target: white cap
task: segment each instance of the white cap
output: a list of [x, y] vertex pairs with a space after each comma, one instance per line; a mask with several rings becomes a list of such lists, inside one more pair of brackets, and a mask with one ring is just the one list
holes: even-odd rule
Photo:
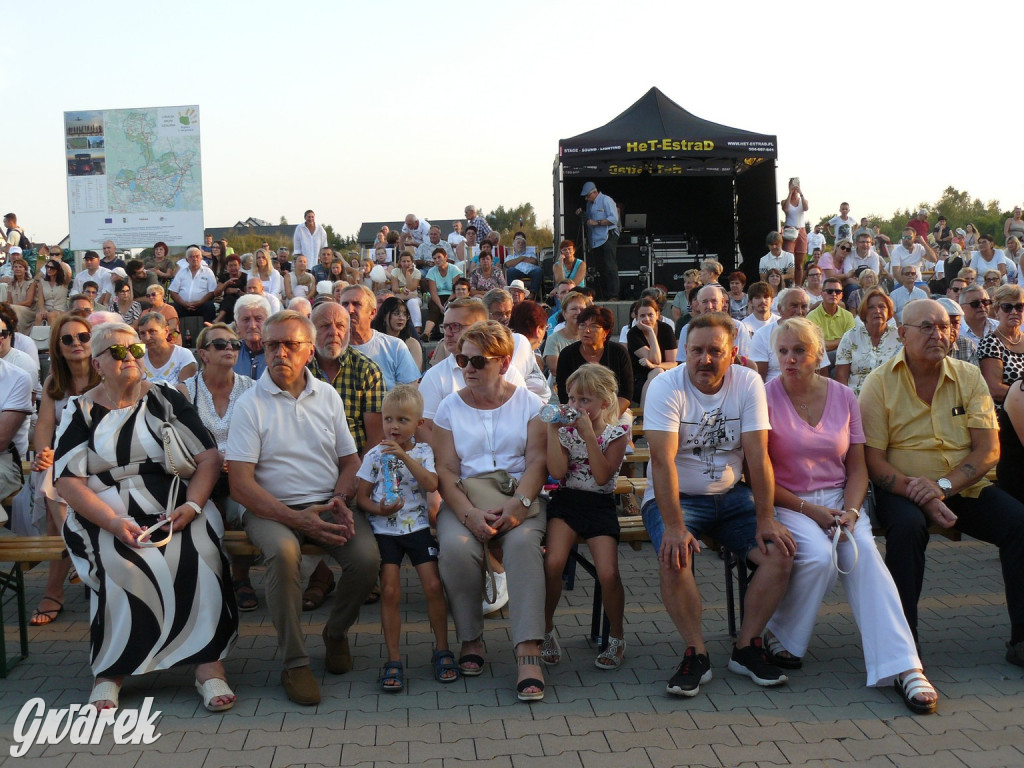
[[528, 292], [524, 283], [522, 280], [516, 279], [511, 282], [508, 287], [509, 291], [518, 289], [524, 292], [524, 293]]

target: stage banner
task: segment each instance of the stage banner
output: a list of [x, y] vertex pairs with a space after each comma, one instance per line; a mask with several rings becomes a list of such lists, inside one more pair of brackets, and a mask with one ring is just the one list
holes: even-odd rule
[[203, 217], [199, 106], [186, 106], [127, 109], [70, 111], [64, 113], [64, 134], [71, 249], [100, 251], [104, 240], [112, 240], [118, 248], [148, 248], [160, 240], [172, 247], [203, 243]]

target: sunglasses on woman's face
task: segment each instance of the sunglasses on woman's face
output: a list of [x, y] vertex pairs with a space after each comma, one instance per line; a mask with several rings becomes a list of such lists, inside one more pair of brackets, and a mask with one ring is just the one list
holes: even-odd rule
[[1002, 312], [1008, 314], [1014, 311], [1018, 313], [1024, 312], [1024, 303], [1000, 303], [999, 308]]
[[134, 343], [130, 345], [124, 345], [116, 344], [109, 347], [105, 351], [109, 352], [112, 358], [117, 361], [124, 361], [130, 353], [133, 358], [140, 359], [146, 354], [146, 348], [144, 344], [140, 343]]
[[464, 369], [467, 365], [471, 365], [477, 370], [482, 370], [486, 366], [488, 361], [501, 359], [496, 357], [489, 357], [481, 355], [470, 357], [463, 354], [456, 354], [455, 359], [456, 363], [459, 368]]
[[242, 342], [238, 339], [212, 339], [203, 346], [207, 348], [213, 347], [215, 350], [222, 351], [230, 347], [233, 350], [240, 350]]
[[66, 346], [71, 346], [76, 340], [83, 345], [87, 344], [91, 338], [91, 333], [87, 331], [88, 332], [80, 332], [76, 334], [65, 334], [60, 337], [60, 342]]

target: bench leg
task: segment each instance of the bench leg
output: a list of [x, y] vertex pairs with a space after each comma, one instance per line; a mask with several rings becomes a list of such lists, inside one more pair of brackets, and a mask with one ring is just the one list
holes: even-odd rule
[[[20, 563], [14, 563], [10, 571], [0, 572], [0, 679], [6, 678], [11, 670], [21, 661], [28, 657], [28, 622], [24, 588], [24, 579]], [[12, 598], [16, 598], [19, 632], [20, 654], [8, 657], [6, 643], [6, 627], [3, 609]]]

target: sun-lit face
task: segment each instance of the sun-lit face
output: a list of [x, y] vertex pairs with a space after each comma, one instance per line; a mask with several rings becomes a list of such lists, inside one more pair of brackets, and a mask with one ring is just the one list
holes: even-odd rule
[[782, 376], [790, 378], [805, 378], [814, 374], [819, 362], [816, 352], [789, 330], [783, 330], [778, 333], [775, 342], [775, 349], [781, 371]]
[[401, 445], [406, 445], [412, 440], [418, 427], [423, 421], [417, 409], [410, 404], [389, 402], [382, 406], [383, 433], [390, 439]]
[[577, 381], [568, 387], [568, 405], [579, 411], [585, 412], [592, 420], [596, 421], [601, 417], [604, 410], [610, 407], [611, 402], [583, 389]]

